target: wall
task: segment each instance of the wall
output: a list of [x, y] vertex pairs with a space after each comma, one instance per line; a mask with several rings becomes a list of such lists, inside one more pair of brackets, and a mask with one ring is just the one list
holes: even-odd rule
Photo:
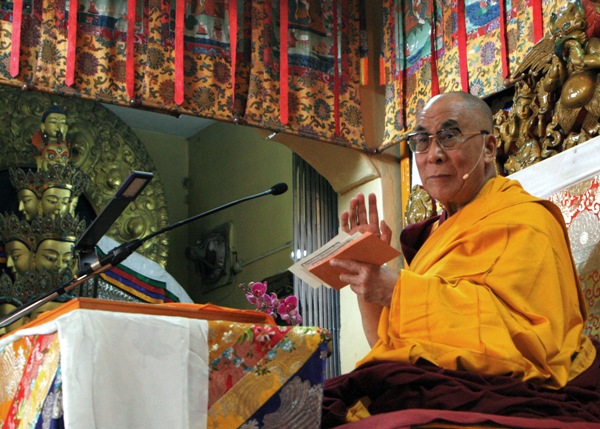
[[[270, 132], [226, 123], [215, 123], [188, 140], [158, 133], [134, 129], [152, 157], [165, 188], [170, 222], [175, 222], [269, 188], [276, 183], [285, 182], [292, 188], [292, 150], [299, 154], [330, 182], [339, 195], [339, 213], [347, 208], [350, 200], [358, 192], [368, 193], [373, 192], [378, 196], [380, 212], [397, 233], [401, 228], [401, 198], [399, 172], [398, 149], [394, 147], [382, 155], [372, 156], [353, 150], [287, 135], [279, 134], [272, 140], [266, 139]], [[292, 216], [292, 191], [276, 197], [267, 196], [232, 207], [169, 232], [170, 251], [167, 269], [181, 284], [195, 302], [214, 304], [238, 308], [251, 308], [238, 288], [238, 283], [256, 281], [286, 270], [292, 263], [290, 256], [291, 246], [284, 246], [293, 239]], [[204, 291], [193, 265], [184, 257], [186, 247], [194, 243], [206, 231], [229, 220], [233, 222], [233, 245], [242, 264], [267, 254], [283, 245], [285, 248], [244, 267], [242, 272], [231, 279], [230, 284], [208, 292]], [[368, 352], [369, 347], [363, 332], [355, 296], [348, 287], [341, 291], [341, 353], [342, 373], [354, 369], [354, 364]], [[188, 188], [183, 184], [187, 177], [189, 184]]]
[[[292, 152], [280, 144], [267, 140], [253, 129], [239, 125], [216, 123], [189, 140], [189, 209], [191, 214], [201, 213], [235, 200], [267, 190], [277, 183], [286, 182], [291, 190], [279, 196], [266, 195], [255, 200], [248, 201], [201, 219], [190, 225], [189, 235], [190, 243], [198, 239], [208, 230], [229, 221], [233, 222], [233, 247], [243, 267], [243, 271], [232, 279], [230, 284], [207, 292], [192, 267], [189, 274], [190, 286], [188, 292], [194, 301], [240, 308], [251, 308], [237, 284], [261, 280], [266, 277], [285, 271], [291, 265], [292, 217]], [[256, 259], [248, 265], [243, 264]]]
[[[186, 182], [188, 175], [188, 144], [185, 138], [144, 130], [132, 128], [135, 133], [145, 146], [155, 165], [157, 176], [161, 181], [164, 187], [169, 223], [173, 223], [188, 217], [188, 207]], [[166, 233], [169, 240], [169, 254], [167, 264], [167, 270], [187, 291], [188, 285], [188, 263], [184, 256], [185, 248], [187, 244], [188, 231], [189, 225], [185, 225]]]

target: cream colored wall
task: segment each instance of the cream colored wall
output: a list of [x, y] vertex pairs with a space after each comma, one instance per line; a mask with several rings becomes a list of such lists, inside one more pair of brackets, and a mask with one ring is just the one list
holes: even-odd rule
[[[290, 148], [301, 156], [327, 180], [338, 194], [338, 215], [348, 207], [350, 199], [360, 192], [367, 194], [375, 193], [377, 197], [380, 217], [386, 220], [394, 232], [392, 243], [399, 250], [398, 236], [402, 226], [401, 215], [401, 193], [399, 151], [398, 147], [392, 148], [380, 155], [368, 155], [363, 152], [338, 146], [282, 134], [278, 134], [272, 138]], [[340, 332], [342, 373], [353, 369], [357, 360], [363, 357], [370, 350], [361, 325], [360, 314], [354, 293], [348, 288], [343, 288], [341, 294], [341, 327]], [[399, 258], [388, 265], [399, 269], [401, 262]], [[265, 131], [259, 131], [265, 136], [270, 134]]]
[[[171, 223], [211, 209], [237, 199], [263, 191], [280, 182], [292, 185], [292, 150], [299, 154], [330, 182], [339, 195], [339, 214], [348, 206], [350, 199], [360, 192], [367, 194], [373, 192], [377, 195], [379, 211], [396, 232], [393, 239], [396, 243], [401, 226], [401, 201], [398, 150], [393, 148], [381, 155], [368, 155], [362, 152], [333, 145], [281, 134], [269, 140], [270, 132], [224, 123], [215, 123], [190, 140], [139, 130], [134, 130], [152, 157], [165, 188]], [[266, 196], [256, 200], [246, 202], [169, 232], [170, 249], [167, 269], [186, 289], [194, 301], [240, 308], [250, 307], [237, 286], [241, 282], [255, 281], [286, 270], [292, 263], [290, 256], [292, 236], [292, 195], [289, 191], [281, 196]], [[242, 263], [266, 254], [280, 247], [284, 249], [244, 267], [243, 271], [233, 279], [231, 284], [207, 293], [203, 289], [198, 277], [184, 255], [186, 248], [201, 236], [202, 232], [228, 221], [234, 222], [233, 243]], [[368, 352], [369, 347], [363, 332], [355, 296], [348, 287], [341, 291], [341, 360], [343, 373], [352, 370], [356, 362]], [[189, 178], [189, 187], [184, 186], [184, 181]], [[399, 267], [399, 260], [389, 265]]]
[[[180, 137], [138, 129], [132, 129], [145, 146], [155, 165], [156, 172], [164, 187], [169, 223], [174, 223], [188, 217], [188, 191], [186, 185], [188, 174], [188, 146], [187, 139]], [[166, 269], [187, 291], [188, 279], [188, 261], [183, 257], [187, 243], [189, 225], [184, 225], [166, 233], [169, 240], [169, 252]]]
[[[217, 123], [205, 129], [189, 142], [190, 213], [200, 213], [238, 199], [264, 191], [281, 182], [286, 182], [291, 190], [292, 183], [292, 152], [278, 143], [266, 140], [253, 129], [239, 125]], [[245, 202], [194, 222], [190, 227], [190, 241], [199, 238], [203, 232], [228, 221], [233, 221], [233, 245], [242, 265], [251, 260], [259, 258], [256, 262], [243, 266], [243, 271], [227, 285], [210, 292], [205, 292], [195, 273], [190, 272], [190, 296], [197, 302], [207, 302], [239, 308], [250, 307], [237, 285], [254, 281], [285, 271], [292, 264], [291, 255], [293, 230], [292, 223], [292, 192], [290, 191], [278, 196], [268, 195], [255, 200]], [[272, 255], [264, 256], [277, 249]]]

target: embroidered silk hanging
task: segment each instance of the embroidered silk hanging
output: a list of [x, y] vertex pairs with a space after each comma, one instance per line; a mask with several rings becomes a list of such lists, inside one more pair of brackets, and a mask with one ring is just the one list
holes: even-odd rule
[[533, 25], [534, 43], [537, 43], [543, 36], [543, 21], [542, 4], [542, 0], [531, 0], [532, 4], [531, 5], [533, 17]]
[[509, 76], [508, 53], [507, 49], [506, 30], [506, 9], [505, 0], [499, 0], [500, 11], [499, 22], [499, 32], [501, 47], [502, 78], [506, 78]]
[[184, 100], [184, 69], [183, 71], [184, 63], [184, 16], [186, 4], [186, 0], [176, 0], [175, 44], [175, 89], [174, 100], [177, 105], [181, 105]]
[[436, 13], [435, 0], [430, 0], [430, 16], [429, 20], [430, 24], [430, 56], [431, 78], [431, 95], [434, 96], [439, 94], [439, 85], [437, 67], [436, 37]]
[[78, 0], [69, 0], [68, 20], [67, 37], [67, 48], [66, 69], [65, 84], [68, 86], [72, 86], [74, 82], [74, 78], [76, 57], [77, 33], [77, 27], [78, 9], [79, 5]]
[[22, 14], [23, 4], [23, 0], [14, 0], [13, 7], [13, 27], [11, 40], [12, 44], [12, 49], [10, 59], [10, 75], [15, 78], [19, 73], [20, 52], [21, 38]]
[[134, 100], [135, 98], [134, 88], [135, 72], [135, 44], [136, 0], [127, 0], [127, 23], [126, 56], [126, 84], [127, 94], [130, 100]]
[[237, 49], [237, 44], [238, 22], [237, 0], [229, 0], [229, 13], [230, 21], [229, 26], [230, 30], [229, 33], [230, 47], [231, 65], [231, 76], [232, 98], [232, 113], [235, 108], [235, 95], [236, 77]]
[[469, 77], [467, 51], [467, 34], [466, 25], [465, 6], [464, 1], [459, 0], [457, 3], [457, 23], [458, 53], [460, 68], [460, 76], [462, 91], [467, 92], [469, 91]]
[[288, 41], [289, 21], [288, 17], [289, 11], [288, 6], [288, 2], [284, 0], [280, 2], [280, 73], [280, 100], [279, 104], [280, 108], [280, 120], [282, 124], [288, 124], [289, 110], [288, 102], [289, 86], [288, 79], [289, 75], [288, 60]]

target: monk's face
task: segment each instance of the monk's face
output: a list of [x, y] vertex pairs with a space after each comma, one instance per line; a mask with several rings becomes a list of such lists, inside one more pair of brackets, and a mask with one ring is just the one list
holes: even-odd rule
[[9, 242], [5, 243], [5, 249], [7, 256], [7, 266], [11, 269], [13, 273], [18, 275], [23, 274], [30, 270], [32, 261], [32, 253], [30, 248], [22, 242], [17, 240], [14, 240]]
[[48, 239], [43, 241], [39, 244], [34, 257], [34, 266], [37, 271], [48, 271], [55, 270], [59, 271], [65, 268], [70, 268], [72, 271], [74, 267], [74, 263], [72, 254], [73, 242]]
[[51, 187], [45, 190], [40, 201], [40, 214], [44, 216], [51, 216], [62, 215], [68, 213], [70, 207], [71, 197], [71, 190], [67, 189]]
[[[495, 149], [489, 145], [495, 145], [493, 136], [479, 134], [463, 136], [464, 141], [451, 150], [443, 150], [436, 141], [432, 141], [427, 152], [415, 154], [416, 162], [423, 186], [430, 195], [441, 203], [450, 215], [458, 211], [473, 199], [486, 181], [486, 163], [494, 162], [489, 152]], [[479, 133], [486, 122], [478, 110], [467, 107], [460, 97], [455, 94], [444, 94], [433, 99], [428, 103], [417, 117], [416, 131], [434, 134], [443, 129], [458, 129], [462, 134], [473, 133]]]
[[22, 189], [17, 193], [19, 203], [19, 207], [18, 209], [23, 215], [26, 220], [30, 221], [37, 216], [38, 212], [39, 199], [35, 193], [29, 189]]

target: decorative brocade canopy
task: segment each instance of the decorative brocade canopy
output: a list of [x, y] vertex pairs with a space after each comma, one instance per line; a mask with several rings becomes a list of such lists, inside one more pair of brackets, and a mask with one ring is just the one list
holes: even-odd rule
[[367, 52], [361, 44], [361, 0], [240, 1], [206, 0], [16, 0], [3, 3], [0, 57], [0, 83], [105, 102], [205, 117], [285, 132], [356, 148], [364, 147], [359, 94], [360, 52]]
[[[374, 6], [364, 0], [39, 0], [18, 0], [3, 3], [0, 40], [0, 83], [117, 104], [192, 115], [284, 132], [375, 153], [398, 142], [411, 127], [416, 110], [433, 94], [462, 89], [484, 98], [505, 89], [504, 80], [543, 34], [552, 16], [564, 3], [550, 0], [504, 0], [492, 1], [466, 0], [382, 0], [382, 48], [377, 52], [367, 52], [367, 32], [379, 34], [380, 29], [368, 28], [365, 10]], [[360, 87], [367, 83], [368, 56], [379, 57], [379, 79], [371, 79], [370, 86], [385, 85], [385, 113], [382, 119], [384, 134], [381, 142], [365, 142]]]

